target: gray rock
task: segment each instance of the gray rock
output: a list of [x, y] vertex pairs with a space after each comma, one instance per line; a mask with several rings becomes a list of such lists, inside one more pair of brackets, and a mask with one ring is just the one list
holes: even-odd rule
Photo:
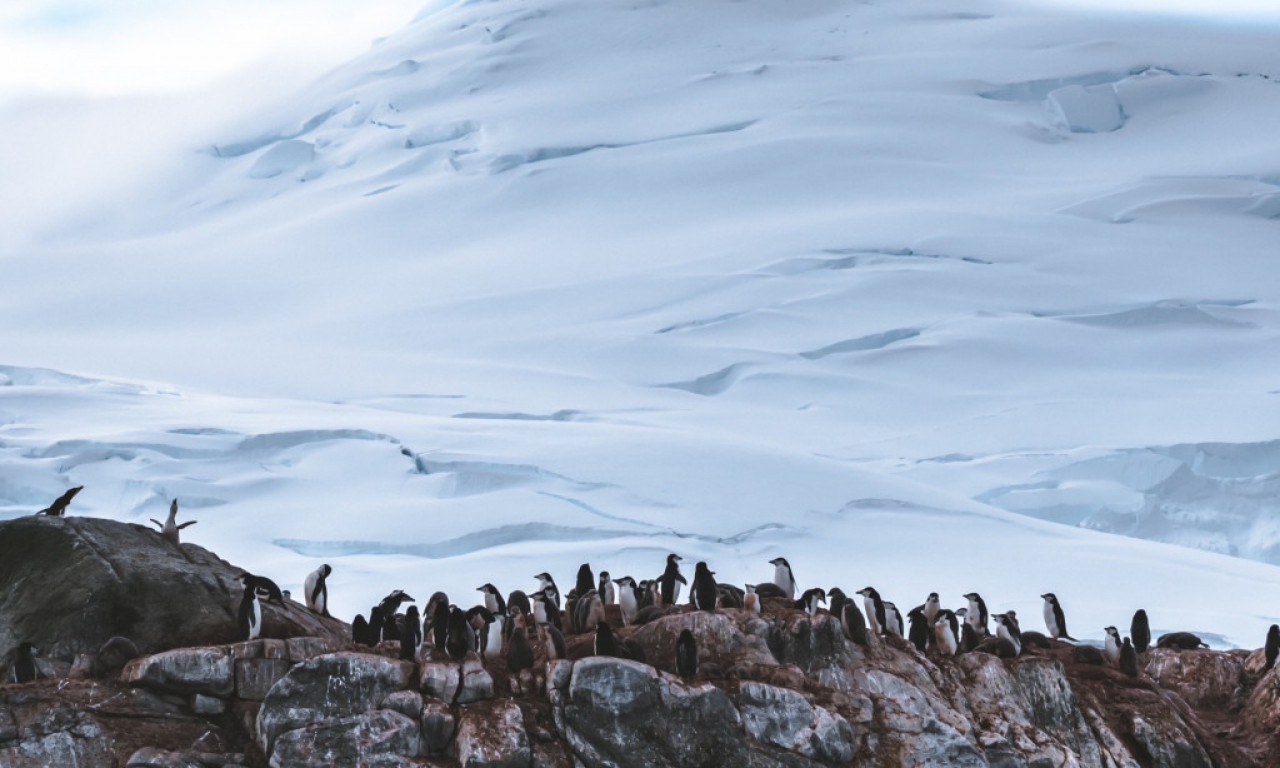
[[412, 719], [417, 719], [421, 717], [423, 711], [424, 703], [422, 695], [412, 690], [393, 691], [386, 695], [377, 707], [381, 709], [387, 709], [399, 712]]
[[297, 664], [317, 656], [341, 650], [344, 646], [346, 638], [331, 636], [321, 637], [312, 636], [304, 637], [290, 637], [285, 641], [287, 657], [291, 664]]
[[746, 733], [755, 740], [792, 750], [796, 749], [811, 736], [815, 717], [813, 708], [800, 693], [756, 682], [744, 682], [741, 686], [738, 698], [738, 707]]
[[331, 766], [354, 766], [372, 758], [385, 755], [417, 756], [421, 748], [419, 727], [417, 722], [397, 712], [386, 710], [376, 710], [355, 715], [328, 719], [283, 733], [276, 739], [270, 760], [271, 766], [295, 768], [327, 768]]
[[448, 749], [453, 740], [456, 728], [456, 721], [448, 705], [435, 701], [424, 702], [420, 719], [422, 735], [422, 754], [429, 757], [443, 755]]
[[532, 753], [524, 725], [523, 715], [518, 705], [510, 699], [477, 705], [463, 710], [457, 732], [457, 754], [459, 762], [464, 768], [530, 768], [532, 760]]
[[272, 686], [286, 674], [290, 668], [289, 662], [282, 658], [252, 658], [235, 661], [235, 694], [239, 699], [260, 701], [264, 699]]
[[420, 691], [429, 698], [448, 703], [452, 703], [458, 692], [461, 680], [460, 666], [452, 662], [426, 662], [421, 665], [419, 687]]
[[228, 768], [244, 762], [244, 754], [221, 754], [192, 751], [171, 751], [150, 747], [145, 747], [133, 753], [126, 763], [125, 768]]
[[127, 663], [120, 677], [126, 684], [185, 695], [198, 693], [223, 698], [229, 697], [235, 690], [233, 659], [227, 645], [177, 649], [135, 659]]
[[191, 709], [195, 714], [203, 716], [217, 716], [225, 713], [229, 709], [225, 700], [200, 694], [194, 694], [191, 698]]
[[342, 652], [317, 657], [295, 666], [273, 686], [263, 701], [257, 719], [257, 730], [264, 753], [271, 754], [275, 739], [281, 734], [321, 721], [361, 714], [373, 710], [392, 692], [407, 689], [413, 681], [414, 663], [367, 654]]
[[484, 667], [478, 656], [469, 656], [462, 663], [460, 668], [461, 680], [456, 700], [457, 704], [468, 704], [493, 698], [494, 690], [494, 680]]

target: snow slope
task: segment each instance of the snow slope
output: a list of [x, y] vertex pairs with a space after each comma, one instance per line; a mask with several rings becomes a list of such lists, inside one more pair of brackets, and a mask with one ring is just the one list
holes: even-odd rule
[[137, 521], [158, 516], [173, 495], [201, 522], [186, 537], [294, 587], [320, 561], [333, 563], [333, 606], [349, 616], [398, 586], [422, 600], [441, 587], [464, 605], [481, 582], [529, 589], [542, 569], [569, 581], [581, 560], [639, 578], [656, 574], [667, 551], [709, 561], [724, 581], [762, 580], [774, 555], [788, 555], [803, 585], [876, 586], [904, 606], [937, 589], [951, 603], [975, 588], [993, 605], [1037, 617], [1040, 592], [1056, 591], [1087, 638], [1145, 606], [1157, 627], [1191, 629], [1256, 646], [1274, 619], [1255, 599], [1280, 578], [1274, 566], [1112, 535], [1116, 532], [1280, 563], [1274, 433], [1280, 195], [1278, 30], [1075, 13], [1003, 2], [492, 0], [441, 6], [301, 92], [222, 121], [158, 168], [148, 163], [90, 204], [8, 218], [0, 258], [0, 363], [0, 515], [28, 514], [69, 484], [86, 484], [79, 511]]

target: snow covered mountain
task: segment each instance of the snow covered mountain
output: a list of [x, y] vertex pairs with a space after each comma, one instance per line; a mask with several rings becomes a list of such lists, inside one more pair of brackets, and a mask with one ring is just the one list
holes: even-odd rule
[[996, 0], [869, 2], [493, 0], [441, 5], [302, 92], [224, 121], [154, 170], [122, 178], [113, 194], [1, 238], [0, 517], [31, 513], [70, 484], [87, 486], [71, 510], [144, 523], [175, 497], [199, 524], [184, 535], [295, 588], [318, 562], [331, 561], [334, 609], [350, 616], [397, 586], [421, 599], [443, 587], [462, 605], [483, 581], [527, 589], [542, 569], [569, 578], [584, 559], [617, 575], [654, 576], [668, 551], [708, 561], [725, 581], [762, 581], [777, 553], [789, 556], [803, 585], [873, 585], [909, 606], [934, 589], [951, 602], [977, 588], [994, 607], [1038, 615], [1040, 592], [1057, 591], [1085, 637], [1145, 606], [1157, 627], [1191, 629], [1256, 646], [1275, 617], [1256, 605], [1258, 592], [1280, 583], [1276, 567], [1126, 536], [1280, 563], [1274, 346], [1280, 324], [1280, 162], [1273, 136], [1280, 119], [1279, 30], [1076, 13]]

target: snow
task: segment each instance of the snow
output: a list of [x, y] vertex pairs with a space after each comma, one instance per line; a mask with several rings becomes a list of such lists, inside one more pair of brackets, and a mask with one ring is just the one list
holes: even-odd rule
[[769, 578], [769, 558], [787, 555], [803, 586], [875, 587], [904, 606], [936, 590], [950, 603], [977, 589], [993, 608], [1039, 616], [1039, 593], [1058, 593], [1077, 636], [1095, 638], [1145, 607], [1157, 628], [1197, 630], [1221, 645], [1257, 646], [1275, 619], [1256, 598], [1280, 583], [1273, 349], [1280, 324], [1276, 250], [1280, 203], [1278, 25], [1215, 25], [988, 0], [846, 3], [467, 0], [435, 3], [408, 26], [299, 91], [245, 90], [240, 108], [218, 90], [136, 104], [0, 106], [0, 176], [24, 181], [5, 190], [0, 226], [0, 518], [32, 513], [70, 485], [86, 485], [70, 511], [146, 524], [175, 497], [197, 525], [183, 536], [294, 590], [320, 562], [331, 562], [331, 609], [348, 618], [397, 587], [423, 600], [439, 588], [466, 606], [481, 583], [531, 590], [541, 570], [569, 583], [580, 562], [645, 579], [674, 551], [735, 583]]

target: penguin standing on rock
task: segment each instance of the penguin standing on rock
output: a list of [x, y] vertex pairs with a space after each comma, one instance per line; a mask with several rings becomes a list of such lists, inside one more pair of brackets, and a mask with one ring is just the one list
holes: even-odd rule
[[1148, 618], [1144, 609], [1138, 609], [1135, 613], [1131, 621], [1130, 633], [1134, 648], [1137, 653], [1145, 652], [1150, 646], [1151, 636]]
[[996, 623], [998, 638], [1007, 642], [1013, 647], [1015, 656], [1021, 655], [1022, 649], [1022, 637], [1015, 617], [1005, 614], [995, 614], [993, 618]]
[[416, 650], [421, 643], [422, 635], [422, 630], [416, 605], [411, 605], [407, 610], [404, 621], [400, 628], [400, 649], [399, 656], [402, 660], [413, 661], [416, 655]]
[[1126, 637], [1120, 650], [1118, 664], [1121, 671], [1128, 676], [1133, 677], [1138, 677], [1137, 656], [1130, 639]]
[[51, 516], [63, 516], [72, 499], [85, 487], [83, 486], [78, 486], [69, 489], [60, 496], [48, 507], [39, 511], [35, 514], [43, 514]]
[[540, 582], [540, 591], [547, 595], [552, 604], [557, 611], [559, 610], [561, 601], [561, 595], [553, 579], [548, 572], [543, 572], [534, 577]]
[[527, 689], [531, 687], [534, 658], [533, 650], [528, 641], [525, 628], [526, 614], [521, 613], [517, 608], [511, 607], [508, 616], [508, 626], [512, 627], [506, 657], [508, 671], [511, 678], [511, 688], [518, 696], [530, 693]]
[[451, 605], [448, 610], [447, 629], [445, 649], [449, 656], [456, 661], [464, 658], [469, 651], [475, 651], [474, 634], [464, 612], [455, 605]]
[[174, 544], [179, 544], [179, 531], [198, 522], [194, 520], [188, 521], [181, 524], [176, 524], [176, 515], [178, 507], [177, 498], [172, 500], [167, 520], [163, 524], [154, 519], [150, 519], [159, 529], [163, 536]]
[[714, 572], [711, 572], [704, 561], [699, 561], [696, 565], [693, 583], [690, 591], [691, 595], [691, 603], [696, 610], [711, 612], [715, 612], [718, 595], [718, 589], [714, 577]]
[[581, 597], [589, 591], [596, 589], [596, 585], [591, 567], [588, 563], [583, 563], [578, 570], [575, 587], [576, 596]]
[[974, 591], [963, 596], [968, 600], [967, 612], [964, 620], [973, 628], [976, 636], [981, 639], [989, 635], [988, 622], [988, 612], [985, 602], [979, 594]]
[[944, 656], [955, 656], [960, 648], [960, 642], [957, 636], [960, 624], [956, 615], [952, 610], [941, 609], [933, 625], [935, 640], [935, 646]]
[[238, 614], [239, 628], [239, 636], [247, 642], [258, 638], [261, 632], [262, 614], [257, 588], [251, 585], [246, 585], [240, 605]]
[[683, 629], [676, 643], [676, 665], [677, 673], [684, 679], [690, 679], [696, 676], [698, 665], [698, 652], [695, 638], [689, 629]]
[[1049, 592], [1040, 596], [1044, 599], [1043, 613], [1046, 627], [1050, 636], [1055, 639], [1077, 640], [1068, 634], [1064, 611], [1054, 593]]
[[305, 585], [305, 599], [308, 609], [323, 616], [331, 616], [327, 610], [327, 590], [326, 579], [332, 571], [331, 565], [324, 564], [306, 576]]
[[617, 644], [614, 636], [607, 622], [602, 622], [597, 625], [596, 629], [593, 649], [596, 656], [619, 657]]
[[818, 602], [827, 603], [827, 596], [825, 590], [821, 588], [813, 588], [806, 591], [802, 596], [795, 604], [796, 608], [804, 610], [809, 616], [813, 616], [817, 610], [817, 606]]
[[895, 604], [889, 601], [881, 601], [884, 607], [885, 617], [885, 626], [886, 634], [892, 635], [901, 639], [905, 635], [903, 618], [896, 608]]
[[357, 644], [370, 646], [368, 635], [369, 630], [367, 621], [362, 614], [357, 614], [351, 624], [352, 637], [352, 641]]
[[385, 617], [390, 616], [394, 616], [398, 611], [400, 605], [404, 602], [415, 602], [413, 598], [405, 593], [403, 590], [398, 589], [384, 597], [379, 604]]
[[933, 626], [925, 615], [923, 606], [917, 606], [908, 612], [909, 627], [908, 632], [908, 640], [921, 652], [925, 652], [930, 644], [933, 633]]
[[683, 558], [673, 553], [668, 555], [666, 567], [659, 581], [661, 601], [663, 606], [672, 606], [676, 605], [679, 597], [680, 589], [679, 585], [688, 583], [680, 573], [678, 564]]
[[795, 599], [796, 593], [796, 584], [791, 567], [786, 559], [782, 557], [777, 557], [769, 562], [776, 567], [772, 582], [781, 589], [785, 596], [789, 599]]
[[616, 603], [616, 593], [615, 586], [607, 571], [600, 571], [597, 590], [602, 600], [606, 606]]
[[877, 636], [882, 634], [886, 625], [886, 612], [883, 601], [877, 590], [868, 586], [858, 592], [863, 598], [865, 613], [872, 635]]
[[30, 641], [25, 641], [18, 646], [13, 667], [14, 680], [19, 683], [33, 682], [38, 676], [38, 671], [34, 657], [39, 654], [35, 646]]
[[1278, 655], [1280, 655], [1280, 625], [1273, 624], [1269, 628], [1265, 644], [1265, 662], [1264, 671], [1270, 670], [1275, 664]]
[[1106, 634], [1104, 649], [1104, 654], [1113, 666], [1118, 666], [1120, 662], [1120, 653], [1122, 644], [1120, 636], [1116, 627], [1112, 626], [1108, 626], [1104, 630]]
[[864, 646], [868, 645], [866, 626], [864, 616], [853, 599], [846, 599], [842, 605], [841, 612], [839, 616], [843, 634], [846, 638], [859, 645]]
[[490, 613], [497, 617], [502, 617], [506, 616], [506, 612], [507, 604], [495, 586], [489, 582], [480, 587], [476, 589], [484, 594], [485, 607]]
[[283, 595], [278, 585], [271, 579], [246, 572], [241, 576], [241, 580], [246, 588], [250, 588], [266, 597], [271, 602], [279, 604], [283, 604]]
[[757, 613], [761, 612], [761, 607], [760, 598], [756, 591], [755, 585], [749, 584], [745, 584], [745, 589], [743, 599], [743, 609]]
[[636, 592], [636, 583], [632, 577], [624, 576], [615, 582], [617, 589], [617, 600], [620, 610], [624, 626], [628, 626], [632, 624], [639, 609]]

